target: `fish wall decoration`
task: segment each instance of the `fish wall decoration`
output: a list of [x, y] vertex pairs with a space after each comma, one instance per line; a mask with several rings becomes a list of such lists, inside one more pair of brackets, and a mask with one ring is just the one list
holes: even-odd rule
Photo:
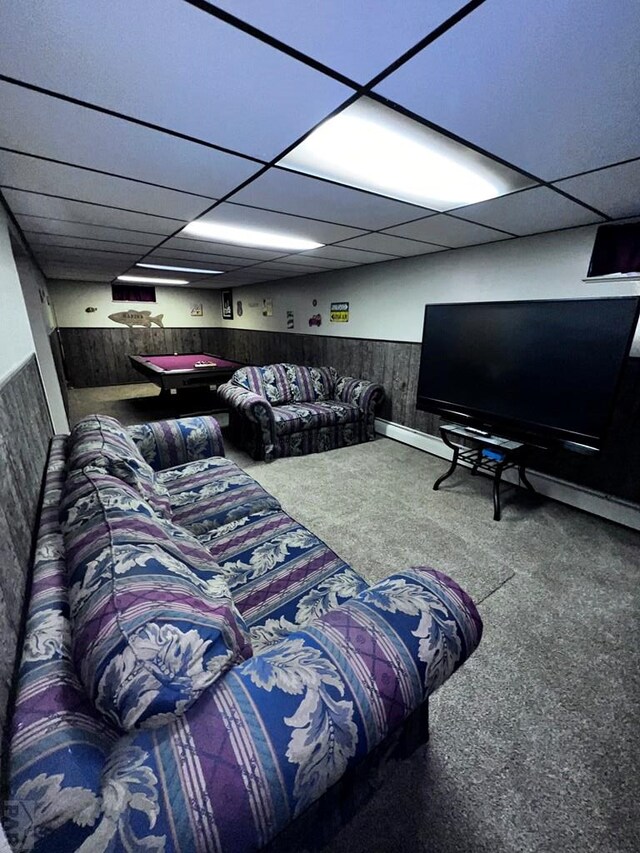
[[164, 328], [162, 321], [164, 315], [162, 314], [152, 317], [150, 311], [140, 311], [131, 310], [118, 312], [108, 315], [108, 319], [121, 324], [126, 325], [130, 328], [137, 326], [141, 326], [149, 328], [154, 324], [161, 328]]

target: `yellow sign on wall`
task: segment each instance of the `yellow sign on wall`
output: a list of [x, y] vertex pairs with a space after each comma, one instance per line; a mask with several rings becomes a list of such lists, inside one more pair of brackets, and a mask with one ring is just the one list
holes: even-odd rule
[[330, 322], [342, 322], [344, 323], [349, 322], [349, 302], [337, 302], [335, 303], [331, 303], [330, 316]]

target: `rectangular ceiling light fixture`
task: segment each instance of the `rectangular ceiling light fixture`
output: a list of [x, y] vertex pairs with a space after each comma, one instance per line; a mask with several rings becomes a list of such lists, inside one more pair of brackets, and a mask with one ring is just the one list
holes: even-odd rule
[[443, 211], [497, 197], [532, 185], [532, 181], [519, 173], [376, 101], [363, 97], [335, 116], [325, 121], [279, 162], [279, 166], [438, 211]]
[[182, 279], [137, 276], [127, 275], [117, 276], [117, 280], [131, 283], [150, 284], [167, 284], [184, 285], [189, 283], [188, 280]]
[[165, 270], [177, 272], [196, 273], [211, 275], [223, 274], [224, 271], [220, 271], [194, 268], [189, 268], [177, 266], [143, 263], [136, 263], [137, 267], [159, 270]]
[[219, 242], [294, 252], [308, 250], [322, 247], [324, 244], [304, 238], [296, 237], [277, 232], [272, 232], [241, 226], [233, 226], [207, 221], [195, 221], [188, 224], [180, 233], [189, 236], [212, 240]]

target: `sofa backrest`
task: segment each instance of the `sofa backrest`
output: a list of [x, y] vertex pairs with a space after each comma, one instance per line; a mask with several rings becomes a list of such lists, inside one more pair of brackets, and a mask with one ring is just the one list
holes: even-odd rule
[[68, 468], [70, 472], [81, 470], [88, 465], [100, 468], [106, 473], [116, 477], [135, 489], [139, 495], [151, 505], [154, 511], [166, 518], [171, 518], [170, 500], [167, 491], [156, 480], [154, 471], [144, 459], [135, 443], [124, 427], [114, 418], [97, 414], [85, 417], [75, 425], [70, 434], [68, 446]]
[[235, 372], [232, 378], [232, 382], [265, 398], [273, 405], [280, 405], [299, 402], [317, 402], [333, 399], [335, 386], [338, 377], [334, 367], [312, 367], [296, 365], [288, 363], [279, 363], [270, 365], [244, 367]]
[[156, 724], [184, 711], [199, 695], [229, 668], [252, 653], [248, 633], [217, 564], [198, 540], [184, 529], [157, 515], [131, 486], [91, 464], [82, 469], [69, 472], [63, 488], [60, 515], [67, 562], [73, 661], [90, 698], [108, 721], [128, 730], [141, 724]]

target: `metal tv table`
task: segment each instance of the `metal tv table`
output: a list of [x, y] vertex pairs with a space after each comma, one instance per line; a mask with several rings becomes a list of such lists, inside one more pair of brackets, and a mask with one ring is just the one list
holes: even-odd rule
[[[526, 445], [497, 436], [491, 435], [475, 429], [453, 424], [440, 425], [441, 437], [446, 445], [454, 451], [450, 467], [434, 484], [433, 489], [438, 490], [441, 484], [455, 472], [459, 462], [465, 462], [471, 465], [471, 474], [475, 475], [478, 470], [490, 472], [493, 476], [493, 490], [494, 520], [501, 520], [500, 485], [503, 472], [511, 468], [517, 468], [520, 481], [533, 493], [535, 492], [525, 473], [525, 463]], [[462, 441], [467, 443], [456, 443]]]

